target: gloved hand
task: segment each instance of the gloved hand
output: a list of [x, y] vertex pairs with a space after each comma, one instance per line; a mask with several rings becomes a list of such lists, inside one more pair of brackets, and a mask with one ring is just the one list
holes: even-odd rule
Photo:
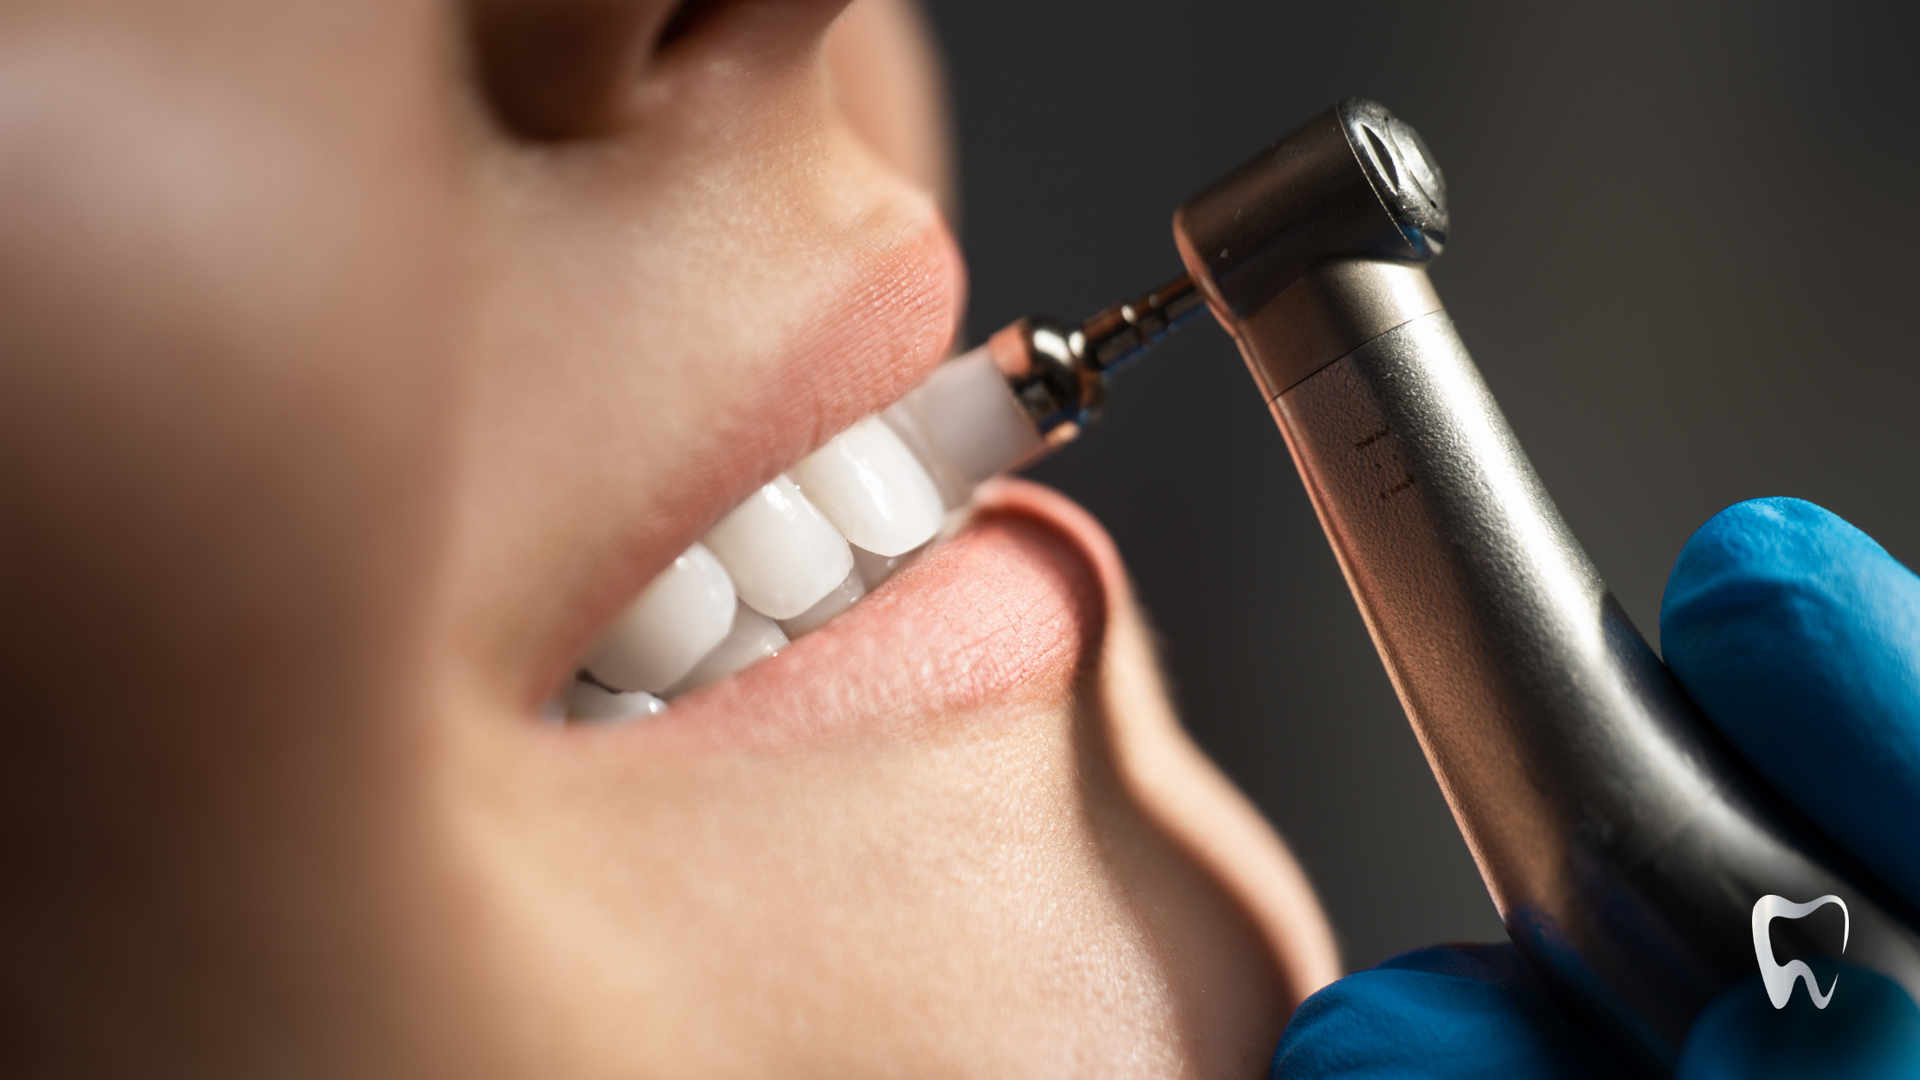
[[[1920, 908], [1920, 580], [1862, 532], [1817, 506], [1795, 499], [1762, 499], [1736, 505], [1711, 519], [1686, 544], [1668, 581], [1661, 612], [1662, 640], [1667, 664], [1703, 711], [1763, 775], [1829, 835], [1916, 908]], [[1510, 944], [1419, 949], [1330, 985], [1304, 1003], [1290, 1022], [1273, 1063], [1273, 1076], [1294, 1080], [1324, 1077], [1611, 1077], [1627, 1075], [1620, 1062], [1555, 1007]], [[1784, 1010], [1774, 1011], [1756, 974], [1709, 1005], [1688, 1034], [1677, 1070], [1681, 1080], [1781, 1077], [1920, 1077], [1920, 1008], [1895, 984], [1872, 972], [1849, 967], [1828, 1009], [1817, 1012], [1801, 991]]]

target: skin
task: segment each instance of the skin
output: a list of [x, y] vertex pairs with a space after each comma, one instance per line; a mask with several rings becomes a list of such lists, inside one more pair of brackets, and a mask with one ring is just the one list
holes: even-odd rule
[[729, 508], [827, 437], [900, 396], [950, 349], [964, 275], [940, 206], [952, 198], [936, 65], [916, 12], [891, 0], [712, 0], [679, 12], [657, 0], [308, 0], [51, 0], [0, 9], [0, 790], [0, 1071], [10, 1076], [1260, 1076], [1292, 1006], [1338, 972], [1326, 923], [1284, 846], [1178, 729], [1116, 553], [1096, 524], [1056, 494], [1016, 481], [990, 486], [967, 530], [827, 628], [644, 724], [564, 727], [540, 720], [542, 704], [637, 590]]

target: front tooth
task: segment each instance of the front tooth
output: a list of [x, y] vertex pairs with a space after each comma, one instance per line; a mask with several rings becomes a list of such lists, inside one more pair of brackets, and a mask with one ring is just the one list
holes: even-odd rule
[[992, 358], [990, 347], [985, 345], [940, 364], [923, 383], [881, 414], [918, 456], [940, 487], [949, 510], [965, 504], [975, 486], [991, 476], [1029, 461], [1044, 451], [1047, 446]]
[[779, 621], [780, 627], [789, 639], [795, 639], [811, 632], [846, 610], [866, 595], [867, 590], [858, 563], [861, 551], [855, 548], [856, 567], [845, 580], [825, 597], [799, 616]]
[[670, 699], [685, 694], [730, 675], [762, 659], [775, 655], [788, 644], [788, 639], [777, 623], [743, 604], [736, 611], [731, 632], [678, 683], [666, 691], [664, 696]]
[[866, 591], [870, 592], [877, 588], [917, 555], [921, 549], [894, 556], [884, 556], [856, 547], [854, 553], [856, 571], [860, 574]]
[[733, 585], [719, 558], [697, 542], [656, 577], [627, 609], [590, 656], [585, 666], [602, 684], [619, 690], [659, 692], [683, 678], [697, 662], [727, 637], [733, 623], [736, 604]]
[[884, 556], [898, 555], [915, 548], [934, 535], [944, 514], [940, 495], [926, 471], [896, 433], [877, 417], [869, 417], [831, 440], [797, 464], [791, 475], [803, 492], [851, 544]]
[[652, 693], [611, 691], [582, 680], [576, 680], [568, 689], [566, 697], [566, 714], [568, 719], [579, 721], [615, 721], [655, 715], [666, 710], [667, 704]]
[[854, 565], [847, 543], [826, 518], [784, 474], [759, 490], [712, 528], [703, 540], [729, 572], [736, 594], [755, 610], [774, 619], [792, 618], [802, 614], [842, 583]]

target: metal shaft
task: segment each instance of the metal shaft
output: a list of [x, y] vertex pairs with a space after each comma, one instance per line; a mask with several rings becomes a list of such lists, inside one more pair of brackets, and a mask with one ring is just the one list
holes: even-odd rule
[[1188, 275], [1184, 273], [1151, 292], [1102, 310], [1076, 327], [1042, 316], [1023, 318], [995, 333], [987, 344], [995, 363], [1007, 380], [1024, 413], [1050, 445], [1057, 446], [1076, 437], [1103, 404], [1107, 378], [1205, 308], [1204, 298]]
[[[1750, 913], [1759, 897], [1840, 895], [1852, 911], [1849, 959], [1879, 969], [1920, 997], [1920, 945], [1905, 910], [1771, 792], [1703, 719], [1625, 615], [1550, 501], [1443, 310], [1389, 330], [1272, 400], [1272, 407], [1390, 676], [1513, 940], [1594, 1028], [1654, 1070], [1670, 1069], [1690, 1022], [1715, 996], [1756, 971]], [[1802, 942], [1807, 952], [1832, 954], [1840, 942]]]
[[[1689, 1024], [1715, 996], [1756, 973], [1752, 910], [1769, 893], [1800, 902], [1833, 893], [1851, 910], [1851, 942], [1800, 940], [1798, 949], [1879, 970], [1920, 1000], [1920, 919], [1775, 794], [1706, 722], [1620, 608], [1549, 499], [1426, 279], [1420, 232], [1445, 226], [1444, 189], [1412, 130], [1369, 102], [1347, 102], [1190, 201], [1175, 220], [1183, 256], [1262, 387], [1400, 700], [1514, 942], [1568, 1009], [1649, 1073], [1670, 1071]], [[1338, 222], [1300, 223], [1332, 206]]]

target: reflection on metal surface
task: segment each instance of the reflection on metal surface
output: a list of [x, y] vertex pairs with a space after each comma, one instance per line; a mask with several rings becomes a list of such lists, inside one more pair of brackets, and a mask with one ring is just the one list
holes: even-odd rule
[[1182, 274], [1156, 290], [1098, 312], [1077, 327], [1041, 316], [1023, 318], [994, 333], [987, 346], [1026, 416], [1051, 447], [1075, 439], [1103, 404], [1108, 378], [1203, 309], [1205, 301], [1188, 275]]
[[[1444, 186], [1418, 136], [1375, 104], [1344, 102], [1192, 199], [1175, 219], [1183, 258], [1263, 388], [1401, 702], [1514, 942], [1573, 1012], [1647, 1071], [1670, 1071], [1689, 1023], [1713, 997], [1754, 972], [1753, 898], [1768, 894], [1845, 898], [1854, 961], [1887, 975], [1920, 1000], [1920, 921], [1770, 790], [1706, 722], [1624, 614], [1553, 506], [1432, 290], [1421, 265], [1445, 239]], [[1794, 947], [1815, 956], [1832, 947], [1799, 935]]]
[[1768, 893], [1845, 895], [1855, 907], [1856, 957], [1920, 995], [1920, 945], [1898, 906], [1801, 820], [1712, 731], [1624, 615], [1546, 495], [1444, 313], [1430, 314], [1386, 333], [1277, 398], [1272, 407], [1390, 676], [1513, 939], [1594, 1024], [1647, 1060], [1670, 1065], [1692, 1017], [1723, 989], [1752, 973], [1749, 898]]

